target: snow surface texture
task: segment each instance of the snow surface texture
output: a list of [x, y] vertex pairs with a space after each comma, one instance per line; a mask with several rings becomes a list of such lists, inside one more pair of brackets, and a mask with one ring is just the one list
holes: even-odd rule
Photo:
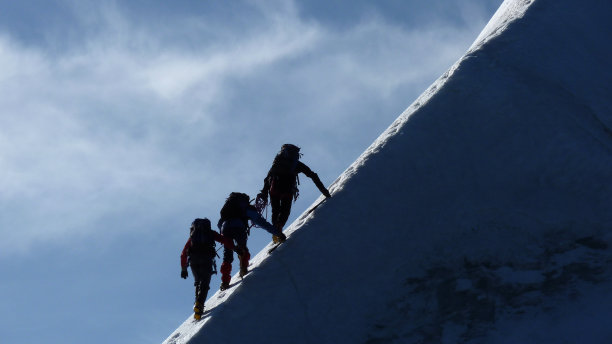
[[231, 290], [211, 296], [204, 319], [196, 323], [190, 317], [164, 343], [494, 343], [612, 343], [611, 311], [612, 307], [612, 182], [612, 50], [610, 46], [612, 1], [506, 0], [463, 58], [429, 88], [330, 187], [333, 197], [310, 214], [304, 214], [287, 229], [289, 240], [268, 257], [267, 247], [252, 260], [251, 273], [242, 281], [234, 276]]

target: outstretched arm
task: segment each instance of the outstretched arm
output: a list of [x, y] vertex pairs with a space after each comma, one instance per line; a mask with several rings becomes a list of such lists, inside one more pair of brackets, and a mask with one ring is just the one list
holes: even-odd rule
[[307, 177], [311, 178], [316, 186], [320, 191], [321, 193], [327, 197], [331, 197], [330, 193], [329, 192], [325, 187], [316, 173], [311, 170], [308, 166], [301, 162], [298, 162], [297, 169], [298, 173], [300, 172], [305, 174]]
[[246, 213], [249, 218], [255, 225], [264, 229], [268, 232], [273, 235], [279, 235], [281, 232], [271, 224], [267, 221], [258, 213], [254, 207], [249, 207], [246, 212]]

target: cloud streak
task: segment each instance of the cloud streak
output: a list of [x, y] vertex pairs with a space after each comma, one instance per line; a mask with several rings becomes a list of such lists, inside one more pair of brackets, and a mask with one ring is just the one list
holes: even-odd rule
[[[422, 91], [469, 46], [474, 37], [474, 27], [442, 27], [408, 31], [375, 16], [342, 31], [302, 18], [295, 3], [283, 2], [281, 7], [255, 1], [250, 15], [237, 30], [232, 26], [212, 27], [196, 17], [163, 30], [131, 23], [117, 6], [73, 7], [87, 30], [70, 46], [24, 45], [9, 33], [0, 35], [0, 105], [3, 110], [0, 119], [0, 181], [2, 212], [0, 228], [2, 254], [23, 252], [43, 242], [68, 242], [74, 237], [87, 237], [103, 229], [107, 237], [153, 225], [159, 218], [201, 206], [190, 204], [202, 193], [195, 190], [207, 188], [207, 197], [197, 200], [213, 211], [229, 186], [258, 188], [262, 175], [245, 175], [245, 168], [267, 164], [271, 154], [283, 140], [307, 143], [312, 157], [319, 156], [322, 173], [338, 174], [354, 157], [337, 157], [348, 150], [357, 154]], [[376, 121], [380, 129], [363, 134], [363, 129]]]

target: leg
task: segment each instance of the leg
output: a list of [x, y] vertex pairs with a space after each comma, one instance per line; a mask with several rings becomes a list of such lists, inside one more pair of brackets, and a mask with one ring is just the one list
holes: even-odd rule
[[248, 272], [248, 268], [250, 257], [250, 253], [247, 246], [247, 242], [248, 236], [245, 231], [236, 237], [237, 247], [240, 253], [239, 255], [240, 261], [240, 276], [243, 277]]
[[281, 230], [283, 229], [290, 215], [293, 200], [292, 197], [285, 197], [280, 200], [279, 212], [277, 222], [280, 227], [276, 227]]
[[203, 278], [200, 282], [198, 288], [197, 286], [197, 291], [196, 302], [197, 302], [202, 305], [202, 310], [204, 309], [203, 306], [206, 300], [209, 288], [211, 278], [212, 274], [210, 272], [206, 272]]
[[196, 303], [199, 303], [203, 305], [206, 299], [209, 288], [212, 272], [212, 260], [210, 264], [192, 264], [192, 273], [194, 277], [195, 282], [194, 283], [196, 295]]
[[194, 319], [199, 320], [204, 311], [204, 304], [208, 293], [211, 276], [212, 272], [212, 268], [211, 264], [192, 264], [191, 266], [192, 274], [194, 278], [195, 295], [194, 312]]
[[201, 279], [201, 277], [199, 265], [195, 264], [191, 263], [193, 264], [190, 264], [191, 269], [193, 278], [194, 278], [195, 296], [195, 302], [197, 303], [199, 291], [199, 287]]
[[[291, 205], [293, 202], [293, 196], [289, 195], [285, 195], [280, 197], [270, 197], [270, 201], [272, 205], [272, 225], [280, 231], [282, 231], [285, 224], [289, 218], [289, 214], [291, 213]], [[277, 236], [273, 234], [272, 240], [276, 243], [280, 242]]]
[[221, 290], [225, 290], [225, 289], [229, 288], [229, 284], [231, 280], [231, 276], [233, 257], [233, 251], [230, 249], [224, 248], [224, 253], [223, 262], [220, 269], [221, 275]]
[[[231, 276], [233, 257], [233, 250], [224, 247], [223, 262], [220, 269], [221, 275], [221, 285], [220, 290], [224, 290], [228, 288], [231, 280]], [[232, 230], [228, 230], [223, 232], [223, 236], [224, 235], [233, 239], [234, 241], [234, 234]]]
[[274, 226], [278, 228], [278, 220], [281, 207], [280, 198], [275, 196], [270, 196], [270, 202], [272, 209], [272, 219], [271, 221]]

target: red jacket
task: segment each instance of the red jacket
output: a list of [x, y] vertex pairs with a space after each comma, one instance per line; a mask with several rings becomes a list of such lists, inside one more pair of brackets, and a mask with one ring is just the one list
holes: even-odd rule
[[[232, 239], [224, 236], [215, 231], [211, 230], [213, 233], [214, 240], [218, 242], [223, 244], [227, 249], [233, 250], [235, 247], [234, 243]], [[185, 269], [188, 267], [188, 260], [190, 249], [192, 245], [190, 237], [186, 243], [182, 251], [180, 258], [182, 268]]]

